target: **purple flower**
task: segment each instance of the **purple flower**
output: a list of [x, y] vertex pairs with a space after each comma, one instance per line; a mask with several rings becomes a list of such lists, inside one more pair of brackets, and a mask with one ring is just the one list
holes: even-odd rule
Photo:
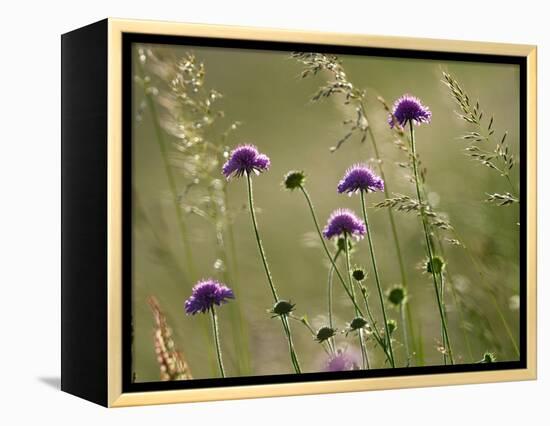
[[270, 168], [270, 159], [266, 155], [259, 153], [258, 149], [253, 145], [241, 145], [231, 151], [229, 158], [223, 166], [222, 171], [225, 177], [229, 180], [232, 177], [239, 177], [252, 172], [258, 174]]
[[430, 123], [432, 114], [428, 107], [423, 105], [419, 99], [411, 95], [405, 94], [394, 103], [392, 114], [389, 115], [388, 122], [391, 128], [393, 128], [395, 124], [394, 119], [402, 127], [406, 125], [409, 121], [413, 121], [417, 124], [426, 123]]
[[384, 181], [378, 176], [366, 165], [356, 164], [349, 168], [339, 183], [337, 189], [339, 193], [346, 193], [352, 194], [359, 191], [371, 192], [384, 190]]
[[346, 371], [358, 369], [358, 362], [356, 357], [349, 353], [342, 350], [338, 350], [337, 353], [331, 356], [325, 366], [325, 371], [332, 372]]
[[323, 234], [327, 239], [344, 234], [360, 239], [366, 234], [366, 228], [364, 222], [357, 217], [350, 209], [336, 209], [331, 215], [328, 220], [327, 224], [323, 230]]
[[188, 315], [194, 315], [198, 313], [205, 313], [216, 305], [220, 305], [228, 302], [228, 299], [234, 299], [234, 294], [231, 289], [215, 280], [210, 279], [200, 281], [193, 287], [192, 294], [185, 302], [185, 310]]

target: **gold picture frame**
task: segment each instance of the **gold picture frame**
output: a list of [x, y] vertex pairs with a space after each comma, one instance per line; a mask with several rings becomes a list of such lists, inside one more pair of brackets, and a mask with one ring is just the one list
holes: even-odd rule
[[[106, 298], [105, 310], [106, 316], [106, 377], [101, 386], [105, 388], [106, 399], [98, 402], [110, 407], [282, 396], [465, 384], [537, 379], [536, 317], [537, 200], [536, 168], [537, 164], [536, 132], [537, 128], [537, 46], [527, 45], [346, 34], [193, 24], [117, 19], [110, 18], [102, 22], [101, 32], [106, 32], [106, 80], [107, 84], [106, 161]], [[477, 371], [333, 380], [172, 390], [161, 390], [137, 392], [124, 392], [122, 379], [123, 371], [123, 281], [123, 217], [122, 213], [123, 155], [122, 127], [123, 119], [123, 35], [136, 33], [177, 37], [177, 36], [291, 43], [301, 43], [439, 52], [513, 56], [526, 59], [526, 154], [527, 197], [526, 332], [526, 368], [484, 371]], [[65, 390], [92, 400], [67, 381]], [[67, 342], [71, 341], [71, 331], [67, 330]], [[64, 299], [70, 304], [70, 295]], [[75, 374], [72, 369], [66, 375]]]

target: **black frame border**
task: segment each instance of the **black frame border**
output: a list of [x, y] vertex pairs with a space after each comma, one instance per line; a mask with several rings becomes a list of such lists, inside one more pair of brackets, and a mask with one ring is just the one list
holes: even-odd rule
[[[527, 368], [527, 151], [527, 57], [500, 55], [367, 47], [289, 42], [266, 41], [132, 33], [122, 33], [122, 40], [122, 264], [122, 389], [124, 393], [151, 391], [176, 390], [254, 385], [261, 385], [389, 377], [510, 370]], [[305, 373], [300, 375], [290, 374], [200, 379], [186, 381], [152, 382], [133, 382], [132, 361], [133, 320], [132, 315], [132, 168], [132, 88], [133, 83], [132, 48], [133, 43], [174, 45], [280, 51], [308, 51], [337, 54], [435, 60], [510, 64], [519, 66], [520, 72], [520, 221], [520, 328], [520, 360], [500, 362], [489, 364], [469, 364], [375, 369], [338, 372], [327, 372]]]

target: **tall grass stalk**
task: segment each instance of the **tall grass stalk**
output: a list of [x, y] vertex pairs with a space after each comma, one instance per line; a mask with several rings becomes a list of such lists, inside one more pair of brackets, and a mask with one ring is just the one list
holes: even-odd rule
[[[192, 253], [190, 248], [191, 244], [188, 238], [187, 228], [182, 213], [178, 198], [178, 191], [174, 175], [168, 157], [168, 149], [158, 117], [155, 102], [152, 95], [145, 87], [144, 94], [150, 113], [150, 115], [164, 168], [167, 179], [176, 217], [176, 224], [183, 247], [184, 255], [184, 264], [186, 268], [186, 273], [190, 283], [196, 278], [196, 270]], [[200, 318], [199, 322], [202, 333], [207, 343], [206, 346], [211, 348], [214, 346], [211, 343], [208, 331], [208, 325], [206, 320]], [[215, 355], [212, 349], [208, 349], [207, 354], [211, 368], [215, 370]], [[144, 80], [144, 71], [142, 61], [137, 61], [142, 80]]]
[[405, 343], [405, 350], [407, 362], [406, 366], [408, 367], [411, 359], [411, 356], [408, 342], [407, 327], [407, 323], [404, 304], [406, 307], [406, 303], [399, 305], [399, 312], [402, 324], [402, 327], [403, 339]]
[[418, 167], [416, 153], [416, 149], [414, 127], [413, 121], [409, 120], [411, 150], [415, 185], [418, 201], [420, 208], [420, 214], [424, 232], [427, 252], [430, 265], [431, 274], [433, 279], [434, 289], [440, 317], [443, 337], [443, 344], [445, 348], [445, 353], [443, 354], [444, 362], [446, 359], [447, 354], [452, 365], [454, 364], [454, 360], [447, 327], [446, 315], [444, 310], [442, 296], [440, 293], [440, 286], [437, 279], [433, 261], [434, 257], [430, 235], [429, 226], [425, 211], [425, 207], [423, 203], [423, 199], [420, 186], [420, 177], [418, 171]]
[[[448, 276], [448, 287], [450, 288], [454, 303], [456, 307], [459, 317], [459, 321], [460, 321], [463, 339], [467, 349], [469, 357], [471, 362], [474, 362], [475, 360], [469, 336], [466, 329], [466, 320], [464, 314], [463, 303], [459, 298], [453, 281], [451, 272], [449, 271], [449, 267], [447, 264], [446, 268], [446, 272]], [[438, 244], [438, 248], [443, 258], [446, 258], [445, 249], [442, 239], [437, 230], [435, 230], [435, 234], [436, 240]], [[443, 289], [445, 287], [442, 285]]]
[[[485, 275], [482, 271], [481, 265], [480, 265], [475, 257], [471, 252], [468, 245], [464, 245], [464, 248], [472, 264], [476, 270], [481, 280], [490, 296], [498, 316], [512, 345], [514, 351], [516, 356], [520, 357], [520, 352], [518, 344], [504, 315], [492, 288], [488, 285], [485, 279]], [[463, 240], [456, 230], [454, 231], [458, 239]]]
[[[455, 244], [464, 247], [457, 235], [454, 227], [438, 213], [430, 203], [426, 190], [425, 183], [425, 178], [426, 170], [424, 169], [419, 173], [420, 177], [420, 186], [426, 208], [430, 211], [429, 219], [433, 222], [433, 236], [443, 257], [445, 258], [445, 251], [441, 231], [449, 231], [455, 234], [453, 239], [446, 238], [446, 241], [451, 241]], [[470, 341], [466, 329], [466, 320], [464, 314], [464, 306], [458, 298], [456, 290], [450, 273], [447, 266], [446, 271], [448, 277], [448, 283], [451, 290], [460, 321], [463, 336], [470, 355], [472, 360], [474, 360], [472, 353]], [[410, 153], [410, 148], [411, 142], [404, 130], [400, 125], [394, 125], [393, 130], [398, 138], [395, 144], [399, 149], [407, 154], [408, 163], [401, 163], [403, 167], [412, 168], [413, 157]], [[389, 207], [397, 207], [397, 209], [405, 212], [412, 211], [417, 211], [420, 215], [420, 204], [413, 205], [407, 197], [402, 197], [401, 202]], [[378, 97], [378, 100], [384, 108], [392, 117], [394, 124], [398, 124], [397, 119], [393, 116], [393, 112], [382, 97]], [[420, 168], [419, 163], [418, 154], [414, 153], [417, 163], [417, 168]], [[407, 140], [408, 145], [404, 144], [401, 139]], [[441, 291], [442, 297], [444, 300], [444, 291]], [[400, 200], [398, 197], [393, 200]]]
[[383, 350], [387, 361], [393, 366], [391, 357], [387, 346], [385, 340], [382, 336], [377, 326], [376, 321], [371, 311], [368, 299], [368, 296], [366, 288], [362, 286], [361, 291], [367, 315], [368, 320], [370, 321], [371, 331], [374, 338], [376, 342]]
[[[393, 242], [395, 247], [402, 285], [407, 291], [408, 287], [408, 280], [404, 264], [404, 261], [396, 226], [395, 220], [392, 209], [388, 207], [387, 210], [388, 217], [390, 224]], [[379, 152], [375, 136], [371, 126], [369, 125], [368, 130], [372, 146], [374, 151], [379, 174], [382, 179], [385, 183], [384, 188], [384, 194], [387, 199], [391, 193], [387, 184], [383, 164]], [[417, 348], [416, 333], [413, 326], [413, 310], [410, 304], [406, 304], [405, 308], [407, 321], [406, 325], [409, 329], [407, 335], [410, 335], [414, 353], [416, 354], [417, 361], [421, 364], [423, 364], [423, 357]], [[408, 338], [404, 344], [409, 345], [409, 340]], [[365, 118], [368, 120], [368, 118], [365, 110]], [[363, 105], [361, 109], [366, 110]]]
[[497, 140], [495, 140], [494, 115], [487, 119], [478, 101], [474, 103], [456, 79], [447, 72], [443, 72], [443, 82], [449, 89], [452, 97], [459, 107], [458, 117], [475, 128], [475, 131], [465, 133], [460, 138], [470, 144], [465, 150], [467, 155], [484, 166], [494, 170], [505, 180], [511, 191], [503, 194], [496, 193], [490, 194], [486, 201], [499, 206], [506, 206], [519, 202], [519, 191], [511, 180], [510, 173], [517, 162], [507, 142], [507, 131]]
[[[234, 351], [239, 374], [244, 375], [251, 373], [250, 366], [250, 352], [248, 339], [246, 331], [246, 326], [240, 306], [240, 304], [236, 303], [228, 306], [230, 321], [232, 325], [232, 329], [235, 334], [233, 341]], [[232, 234], [232, 226], [231, 221], [222, 221], [217, 216], [218, 209], [213, 209], [214, 213], [214, 225], [216, 232], [216, 239], [218, 254], [222, 262], [221, 273], [224, 282], [228, 283], [232, 283], [233, 290], [238, 294], [240, 294], [239, 280], [236, 276], [234, 268], [229, 269], [230, 259], [230, 255], [224, 234], [230, 230]], [[227, 204], [226, 192], [224, 186], [223, 197], [224, 206]], [[210, 198], [214, 199], [212, 193]]]
[[[141, 49], [139, 53], [138, 65], [145, 91], [146, 103], [153, 117], [153, 126], [158, 139], [162, 157], [167, 173], [173, 199], [177, 200], [176, 211], [180, 233], [185, 249], [190, 245], [184, 241], [187, 231], [183, 209], [187, 209], [203, 218], [207, 219], [214, 229], [219, 257], [225, 265], [223, 269], [224, 280], [230, 283], [239, 293], [234, 239], [227, 197], [227, 183], [218, 179], [218, 169], [216, 160], [222, 161], [226, 143], [230, 133], [238, 127], [239, 122], [233, 122], [223, 134], [214, 124], [219, 122], [225, 115], [215, 109], [215, 102], [222, 98], [222, 94], [212, 89], [208, 90], [205, 83], [206, 73], [204, 65], [192, 54], [188, 52], [178, 57], [172, 57], [154, 49]], [[247, 337], [247, 326], [244, 320], [240, 304], [232, 304], [229, 313], [235, 335], [233, 340], [235, 356], [239, 373], [250, 373], [249, 343]], [[182, 193], [186, 196], [177, 201], [178, 190], [173, 169], [183, 176], [185, 184]], [[195, 275], [194, 262], [191, 257], [185, 264], [192, 279]], [[174, 149], [170, 150], [163, 131], [175, 138]], [[159, 89], [153, 86], [151, 76], [157, 77], [154, 83], [159, 85]], [[164, 114], [157, 114], [157, 106], [161, 108]], [[208, 333], [206, 321], [200, 320], [204, 323], [205, 333]], [[150, 75], [144, 75], [145, 65]], [[224, 234], [227, 234], [228, 244], [226, 244]], [[228, 268], [230, 257], [232, 267]]]
[[[191, 244], [188, 237], [188, 233], [186, 224], [184, 220], [179, 201], [178, 191], [175, 178], [169, 160], [168, 147], [164, 138], [163, 130], [160, 124], [157, 113], [155, 101], [150, 91], [145, 88], [145, 96], [156, 138], [168, 183], [176, 217], [176, 223], [183, 247], [186, 268], [189, 272], [188, 274], [193, 281], [196, 277], [196, 269], [191, 249]], [[144, 73], [143, 66], [139, 60], [137, 62], [139, 65], [142, 78]]]

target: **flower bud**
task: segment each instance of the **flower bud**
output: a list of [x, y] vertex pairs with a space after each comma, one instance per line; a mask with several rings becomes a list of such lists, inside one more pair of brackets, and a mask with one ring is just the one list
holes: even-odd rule
[[367, 321], [364, 318], [360, 317], [355, 317], [349, 324], [349, 329], [355, 331], [353, 330], [358, 330], [366, 326], [367, 325]]
[[336, 332], [336, 330], [332, 328], [327, 326], [323, 326], [317, 331], [315, 340], [321, 343], [335, 336]]
[[432, 260], [433, 261], [427, 260], [425, 264], [425, 268], [427, 273], [441, 274], [445, 267], [445, 263], [443, 259], [442, 258], [438, 256], [434, 256]]
[[407, 293], [405, 288], [401, 286], [395, 286], [389, 291], [388, 295], [388, 299], [393, 305], [398, 306], [405, 303], [407, 297]]
[[[336, 240], [336, 248], [341, 251], [344, 252], [346, 248], [345, 245], [345, 238], [343, 237], [341, 237]], [[348, 248], [350, 252], [353, 251], [353, 247], [354, 248], [352, 239], [348, 239]]]
[[493, 353], [489, 352], [485, 352], [484, 356], [483, 354], [483, 359], [479, 362], [484, 363], [492, 363], [496, 362], [496, 357]]
[[293, 310], [294, 312], [295, 304], [292, 304], [290, 301], [282, 300], [278, 300], [280, 301], [276, 302], [271, 311], [271, 313], [275, 316], [280, 316], [289, 315]]
[[397, 323], [395, 320], [391, 319], [387, 320], [388, 328], [390, 335], [390, 337], [397, 328]]
[[284, 177], [283, 183], [286, 189], [293, 190], [301, 187], [305, 182], [305, 175], [303, 171], [289, 171]]
[[365, 270], [360, 267], [355, 267], [352, 271], [352, 276], [357, 282], [361, 282], [362, 281], [367, 277], [367, 272], [366, 274]]

